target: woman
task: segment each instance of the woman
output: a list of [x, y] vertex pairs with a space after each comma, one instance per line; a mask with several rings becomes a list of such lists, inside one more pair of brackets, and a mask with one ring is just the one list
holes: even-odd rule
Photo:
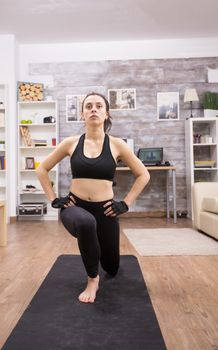
[[[98, 93], [90, 93], [85, 98], [82, 104], [82, 118], [85, 123], [86, 133], [81, 136], [72, 136], [63, 140], [57, 147], [41, 164], [37, 170], [37, 175], [48, 198], [54, 208], [61, 208], [61, 221], [70, 234], [77, 238], [80, 251], [87, 274], [88, 280], [86, 288], [78, 297], [81, 302], [94, 302], [99, 285], [98, 267], [100, 262], [103, 269], [112, 276], [116, 275], [119, 267], [119, 225], [117, 216], [127, 211], [129, 207], [141, 192], [150, 179], [148, 171], [123, 140], [106, 134], [111, 125], [111, 118], [109, 114], [109, 104], [106, 98]], [[61, 198], [56, 198], [49, 179], [48, 172], [66, 156], [70, 156], [72, 172], [72, 178], [69, 195]], [[135, 182], [123, 201], [115, 201], [112, 187], [116, 166], [118, 160], [122, 160], [132, 171], [135, 176]]]

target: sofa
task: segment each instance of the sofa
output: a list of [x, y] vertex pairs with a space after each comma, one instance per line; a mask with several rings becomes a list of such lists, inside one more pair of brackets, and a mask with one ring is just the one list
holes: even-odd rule
[[194, 184], [192, 188], [193, 212], [194, 226], [199, 230], [211, 236], [216, 239], [218, 239], [218, 182], [199, 182]]

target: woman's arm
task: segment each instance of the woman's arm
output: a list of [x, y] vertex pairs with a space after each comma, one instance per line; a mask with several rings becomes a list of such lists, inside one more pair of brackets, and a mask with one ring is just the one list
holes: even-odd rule
[[37, 167], [36, 173], [39, 180], [46, 195], [49, 200], [49, 201], [53, 201], [56, 197], [55, 193], [52, 187], [51, 182], [49, 178], [48, 172], [58, 163], [65, 157], [69, 154], [69, 150], [72, 145], [73, 139], [72, 137], [68, 138], [67, 138], [60, 143], [55, 150], [51, 153], [43, 160], [38, 168]]
[[121, 139], [116, 139], [116, 143], [120, 160], [121, 160], [130, 168], [136, 179], [135, 180], [130, 190], [127, 194], [124, 199], [124, 201], [128, 206], [132, 205], [135, 200], [139, 195], [142, 191], [150, 179], [150, 175], [146, 168], [129, 147], [126, 142]]

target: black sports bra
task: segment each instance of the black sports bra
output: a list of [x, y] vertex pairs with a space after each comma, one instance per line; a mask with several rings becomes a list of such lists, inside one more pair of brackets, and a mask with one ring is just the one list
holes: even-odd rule
[[114, 176], [116, 167], [116, 163], [112, 155], [110, 148], [109, 137], [106, 133], [105, 136], [102, 151], [99, 156], [94, 158], [90, 158], [85, 156], [83, 150], [84, 146], [85, 134], [83, 134], [79, 139], [78, 143], [72, 155], [70, 160], [71, 166], [72, 176], [74, 179], [79, 178], [86, 178], [99, 179], [113, 181]]

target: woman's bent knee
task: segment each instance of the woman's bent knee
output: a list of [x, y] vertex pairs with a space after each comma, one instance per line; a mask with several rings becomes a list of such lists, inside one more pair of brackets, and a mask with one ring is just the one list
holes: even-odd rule
[[66, 229], [74, 236], [77, 237], [78, 234], [88, 233], [92, 232], [96, 232], [96, 226], [97, 226], [95, 217], [90, 213], [84, 209], [80, 207], [72, 206], [61, 210], [60, 216], [63, 224]]
[[85, 232], [96, 231], [97, 223], [96, 225], [96, 220], [92, 214], [88, 213], [89, 215], [84, 216], [82, 220], [77, 221], [76, 226], [78, 231]]

